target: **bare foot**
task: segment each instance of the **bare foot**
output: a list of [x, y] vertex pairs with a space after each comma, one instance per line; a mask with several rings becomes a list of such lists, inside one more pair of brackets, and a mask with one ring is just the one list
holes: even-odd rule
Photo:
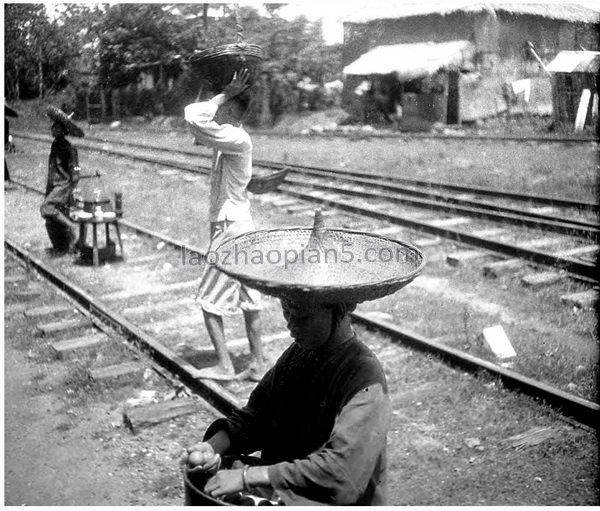
[[245, 379], [256, 382], [260, 381], [266, 372], [266, 368], [264, 365], [260, 366], [260, 367], [252, 363], [248, 368], [243, 371], [238, 375], [238, 379]]
[[196, 378], [205, 379], [211, 379], [225, 381], [231, 381], [237, 378], [233, 369], [228, 370], [223, 368], [220, 366], [213, 366], [200, 369], [196, 372]]

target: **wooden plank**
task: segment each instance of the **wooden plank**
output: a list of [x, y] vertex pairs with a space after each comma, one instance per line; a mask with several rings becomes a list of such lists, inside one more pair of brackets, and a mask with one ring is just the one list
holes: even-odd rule
[[560, 272], [537, 272], [539, 273], [534, 273], [523, 276], [521, 280], [523, 285], [527, 287], [535, 288], [539, 288], [549, 286], [556, 283], [565, 278], [565, 274]]
[[201, 409], [197, 401], [191, 398], [170, 400], [127, 409], [123, 410], [123, 422], [133, 433], [137, 433], [143, 428], [153, 426], [170, 420], [174, 418], [197, 412]]
[[90, 370], [89, 373], [90, 378], [97, 382], [108, 382], [113, 383], [129, 381], [134, 378], [140, 377], [140, 381], [144, 370], [144, 366], [137, 362], [126, 362], [124, 363], [118, 364]]
[[576, 131], [582, 131], [584, 128], [587, 115], [589, 102], [591, 97], [591, 89], [584, 89], [581, 95], [578, 107], [574, 126]]
[[48, 305], [30, 308], [25, 311], [25, 316], [29, 318], [38, 318], [49, 315], [57, 314], [73, 310], [76, 310], [73, 306], [66, 303], [61, 304]]
[[95, 351], [104, 344], [108, 338], [106, 334], [93, 334], [91, 335], [78, 337], [56, 342], [51, 345], [60, 359], [68, 359], [85, 354], [89, 354]]
[[77, 329], [84, 328], [92, 326], [92, 322], [87, 319], [78, 318], [74, 319], [64, 320], [61, 321], [41, 324], [38, 324], [36, 328], [44, 335], [56, 334]]

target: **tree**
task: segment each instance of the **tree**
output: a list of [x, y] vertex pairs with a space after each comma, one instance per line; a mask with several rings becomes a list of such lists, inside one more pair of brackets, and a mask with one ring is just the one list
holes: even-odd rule
[[[67, 22], [63, 14], [59, 13], [52, 20], [48, 15], [44, 4], [5, 4], [5, 96], [13, 98], [27, 98], [36, 95], [41, 98], [48, 92], [59, 90], [72, 80], [72, 72], [76, 58], [81, 50], [81, 39], [76, 32], [72, 23]], [[75, 7], [67, 7], [66, 12], [75, 12]], [[86, 7], [79, 8], [82, 19]]]

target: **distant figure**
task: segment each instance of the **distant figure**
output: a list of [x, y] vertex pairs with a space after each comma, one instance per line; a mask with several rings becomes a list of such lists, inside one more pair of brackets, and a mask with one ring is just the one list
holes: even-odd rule
[[74, 229], [73, 224], [69, 218], [69, 208], [73, 191], [79, 182], [79, 171], [78, 154], [76, 148], [70, 144], [64, 136], [71, 135], [80, 137], [84, 136], [83, 131], [72, 122], [63, 111], [49, 106], [47, 113], [54, 122], [51, 126], [51, 132], [54, 138], [51, 147], [48, 164], [48, 174], [45, 198], [40, 208], [41, 216], [45, 219], [47, 232], [52, 244], [52, 250], [57, 254], [62, 254], [74, 251], [76, 247]]
[[[5, 140], [5, 153], [12, 152], [13, 148], [11, 147], [10, 126], [8, 117], [18, 117], [17, 112], [11, 108], [5, 105], [5, 132], [4, 136]], [[4, 157], [4, 178], [5, 184], [9, 184], [11, 180], [6, 160]]]
[[[185, 119], [197, 143], [213, 149], [209, 203], [211, 243], [209, 250], [214, 250], [225, 238], [255, 229], [250, 210], [250, 204], [246, 188], [252, 176], [252, 143], [250, 137], [241, 124], [250, 102], [250, 91], [248, 87], [249, 72], [245, 68], [234, 75], [230, 83], [221, 90], [206, 90], [208, 100], [194, 103], [185, 107]], [[207, 264], [200, 282], [199, 297], [204, 316], [205, 324], [218, 358], [217, 366], [204, 368], [197, 373], [198, 377], [219, 380], [231, 380], [243, 377], [256, 381], [260, 380], [266, 370], [259, 325], [259, 312], [262, 308], [260, 293], [243, 285], [216, 269], [213, 265]], [[247, 370], [241, 375], [236, 375], [226, 344], [224, 333], [223, 316], [232, 315], [240, 309], [243, 311], [252, 360]]]

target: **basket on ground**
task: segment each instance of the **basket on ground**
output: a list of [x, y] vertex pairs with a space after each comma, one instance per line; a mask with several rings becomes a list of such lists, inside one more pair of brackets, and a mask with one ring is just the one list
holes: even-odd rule
[[319, 211], [315, 217], [315, 225], [312, 229], [300, 227], [260, 230], [243, 234], [224, 241], [207, 260], [226, 274], [265, 294], [290, 300], [329, 303], [343, 302], [354, 303], [377, 299], [396, 292], [408, 284], [421, 273], [425, 262], [423, 254], [415, 247], [405, 242], [374, 234], [343, 229], [324, 229]]

